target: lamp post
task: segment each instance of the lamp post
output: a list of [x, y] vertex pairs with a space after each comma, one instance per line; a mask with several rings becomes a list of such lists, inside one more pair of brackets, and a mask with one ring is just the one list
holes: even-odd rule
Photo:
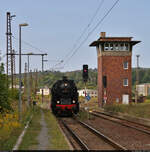
[[30, 56], [28, 54], [28, 75], [27, 82], [28, 86], [27, 84], [28, 88], [27, 86], [28, 90], [27, 93], [28, 91], [28, 108], [30, 105], [30, 88], [29, 75], [29, 67], [30, 69], [29, 62], [29, 58]]
[[139, 102], [138, 101], [138, 91], [139, 77], [139, 59], [140, 55], [136, 55], [137, 59], [137, 63], [136, 74], [136, 81], [135, 94], [135, 103]]
[[26, 23], [22, 24], [19, 24], [19, 102], [18, 107], [19, 117], [19, 121], [21, 121], [22, 117], [22, 105], [21, 94], [21, 89], [22, 91], [21, 87], [22, 89], [21, 82], [21, 27], [24, 26], [28, 26], [28, 24]]

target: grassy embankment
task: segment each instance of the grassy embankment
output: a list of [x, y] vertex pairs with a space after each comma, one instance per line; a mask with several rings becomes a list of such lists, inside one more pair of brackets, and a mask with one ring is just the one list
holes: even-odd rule
[[48, 129], [48, 133], [50, 137], [49, 142], [50, 140], [51, 145], [50, 150], [69, 150], [69, 147], [63, 135], [58, 126], [58, 123], [55, 117], [50, 111], [50, 110], [45, 109], [44, 112], [45, 118], [47, 125]]
[[89, 101], [85, 100], [85, 98], [83, 97], [79, 97], [80, 107], [83, 108], [87, 108], [89, 110], [98, 109], [98, 102], [97, 98], [91, 98], [91, 100]]
[[55, 117], [48, 108], [49, 108], [49, 98], [45, 98], [44, 101], [44, 103], [38, 102], [38, 104], [33, 116], [32, 120], [20, 146], [19, 149], [20, 150], [34, 150], [38, 149], [39, 142], [38, 141], [38, 135], [40, 134], [41, 128], [42, 127], [40, 123], [41, 118], [41, 114], [40, 110], [42, 110], [44, 115], [44, 119], [47, 125], [48, 131], [49, 142], [50, 144], [45, 147], [48, 150], [69, 150], [69, 147], [67, 143], [58, 126], [58, 125], [57, 121]]
[[42, 108], [44, 113], [45, 120], [47, 125], [48, 130], [48, 134], [50, 138], [49, 137], [49, 141], [51, 145], [49, 148], [49, 150], [69, 150], [69, 147], [58, 125], [58, 123], [55, 116], [52, 113], [49, 108], [50, 106], [50, 97], [45, 97], [44, 103], [42, 104], [39, 103], [39, 104]]
[[41, 116], [40, 108], [36, 107], [35, 108], [33, 114], [33, 116], [28, 128], [26, 133], [23, 138], [21, 145], [19, 146], [19, 150], [36, 150], [37, 148], [38, 143], [39, 145], [37, 138], [38, 134], [39, 135], [41, 128], [40, 122]]
[[133, 116], [137, 117], [146, 118], [150, 119], [150, 102], [148, 101], [149, 102], [140, 103], [136, 104], [134, 103], [127, 105], [115, 104], [117, 105], [108, 105], [104, 107], [105, 112], [106, 111], [110, 111], [115, 113], [119, 112]]
[[[14, 111], [7, 111], [6, 113], [0, 114], [0, 150], [12, 150], [12, 149], [14, 146], [20, 134], [24, 128], [26, 124], [26, 123], [29, 119], [31, 114], [31, 111], [27, 111], [25, 104], [24, 102], [23, 104], [23, 110], [22, 121], [20, 124], [18, 121], [18, 117], [17, 106], [14, 107]], [[17, 101], [14, 101], [13, 104], [16, 105], [17, 105]]]
[[79, 118], [82, 122], [83, 121], [87, 119], [93, 119], [93, 116], [89, 114], [88, 110], [89, 111], [99, 109], [98, 106], [97, 98], [91, 98], [91, 100], [89, 101], [85, 100], [85, 98], [83, 97], [79, 97], [80, 106], [80, 110], [78, 114], [77, 113], [78, 120]]
[[[104, 110], [106, 111], [110, 111], [115, 113], [119, 112], [133, 116], [138, 117], [145, 118], [149, 118], [150, 120], [150, 100], [148, 99], [143, 103], [137, 103], [139, 104], [132, 103], [128, 105], [119, 104], [109, 105], [104, 106]], [[80, 100], [78, 100], [82, 103], [80, 104], [82, 108], [88, 107], [88, 111], [93, 110], [99, 110], [98, 103], [96, 98], [93, 98], [89, 101], [87, 102], [83, 99], [85, 98], [80, 98]], [[85, 117], [88, 115], [82, 112], [78, 113], [82, 116], [79, 117]]]

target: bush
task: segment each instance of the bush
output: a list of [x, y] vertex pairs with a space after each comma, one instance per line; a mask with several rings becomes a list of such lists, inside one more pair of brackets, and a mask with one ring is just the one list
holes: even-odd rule
[[14, 100], [18, 100], [19, 98], [19, 90], [14, 88], [13, 90], [9, 90], [8, 93], [9, 93], [9, 97]]
[[105, 105], [104, 107], [105, 111], [110, 111], [115, 113], [119, 112], [123, 112], [126, 111], [128, 105], [119, 104], [115, 104], [113, 105]]
[[2, 63], [0, 66], [0, 113], [4, 113], [3, 112], [8, 110], [12, 110], [10, 103], [9, 96], [9, 94], [7, 84], [7, 78], [5, 74], [4, 73], [4, 66]]
[[150, 110], [150, 104], [148, 103], [137, 103], [139, 104], [131, 103], [133, 104], [126, 105], [120, 104], [108, 105], [104, 106], [105, 111], [111, 112], [114, 113], [119, 113], [117, 112], [125, 113], [129, 115], [136, 116], [136, 117], [149, 118]]
[[150, 99], [150, 95], [149, 94], [146, 98], [146, 99]]

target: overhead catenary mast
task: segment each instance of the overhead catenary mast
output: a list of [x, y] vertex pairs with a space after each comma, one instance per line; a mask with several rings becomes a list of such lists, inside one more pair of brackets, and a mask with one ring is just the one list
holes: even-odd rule
[[[15, 18], [15, 15], [13, 15], [11, 16], [10, 12], [7, 12], [6, 23], [6, 27], [7, 25], [6, 30], [6, 53], [7, 57], [6, 60], [6, 64], [7, 80], [7, 86], [8, 84], [8, 76], [11, 75], [11, 86], [13, 90], [13, 80], [14, 64], [13, 59], [14, 59], [12, 47], [12, 40], [11, 25], [11, 21], [14, 16]], [[12, 55], [9, 55], [10, 54]]]
[[[28, 106], [30, 103], [30, 97], [31, 99], [30, 94], [30, 90], [31, 92], [30, 87], [31, 86], [29, 80], [29, 72], [30, 74], [29, 67], [30, 69], [29, 64], [30, 64], [29, 61], [29, 56], [42, 56], [42, 72], [44, 72], [44, 62], [48, 61], [49, 60], [44, 60], [44, 56], [47, 56], [47, 53], [36, 53], [38, 54], [34, 53], [22, 53], [21, 56], [25, 56], [23, 55], [28, 56]], [[10, 53], [7, 55], [15, 55], [13, 56], [18, 55], [20, 54], [17, 53]], [[42, 89], [42, 104], [43, 102], [43, 96], [44, 98], [43, 91], [43, 86]]]
[[[13, 84], [16, 89], [16, 58], [14, 54], [13, 56]], [[15, 54], [15, 50], [12, 50], [12, 53]]]

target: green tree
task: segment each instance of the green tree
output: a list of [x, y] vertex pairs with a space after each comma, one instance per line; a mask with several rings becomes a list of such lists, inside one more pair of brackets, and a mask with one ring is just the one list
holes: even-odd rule
[[2, 113], [6, 110], [11, 110], [10, 101], [9, 100], [9, 96], [7, 84], [7, 79], [5, 74], [4, 73], [4, 66], [3, 62], [0, 66], [0, 113]]

